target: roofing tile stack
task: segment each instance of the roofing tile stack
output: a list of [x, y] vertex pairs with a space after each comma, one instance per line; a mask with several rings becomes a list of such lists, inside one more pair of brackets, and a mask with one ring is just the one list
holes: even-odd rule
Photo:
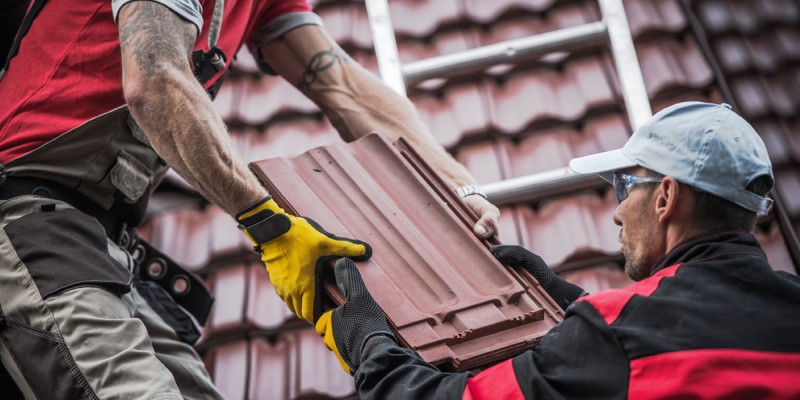
[[[555, 54], [515, 64], [423, 82], [409, 88], [410, 96], [438, 140], [472, 171], [482, 184], [566, 166], [569, 158], [619, 147], [631, 135], [608, 46], [596, 46], [567, 54]], [[201, 205], [191, 194], [185, 195], [187, 185], [173, 174], [154, 202], [153, 215], [142, 232], [176, 259], [203, 275], [219, 300], [198, 347], [222, 392], [230, 399], [341, 398], [354, 395], [352, 380], [341, 369], [310, 327], [290, 315], [275, 296], [262, 266], [231, 218], [214, 205]], [[691, 7], [708, 38], [713, 57], [718, 62], [739, 110], [758, 128], [773, 158], [778, 184], [777, 191], [795, 230], [800, 229], [800, 127], [797, 116], [800, 105], [800, 6], [793, 0], [696, 0]], [[390, 1], [401, 57], [404, 62], [600, 20], [595, 0], [435, 0], [394, 0]], [[559, 195], [532, 202], [501, 206], [500, 241], [523, 245], [539, 253], [561, 275], [593, 292], [630, 283], [621, 270], [617, 228], [610, 220], [616, 202], [606, 189]], [[317, 146], [342, 142], [316, 107], [281, 79], [259, 76], [251, 55], [242, 50], [235, 70], [215, 104], [231, 128], [234, 143], [247, 161], [281, 156], [295, 156]], [[682, 100], [726, 101], [721, 87], [679, 0], [624, 0], [653, 111]], [[377, 69], [363, 3], [340, 0], [314, 1], [330, 32], [354, 58], [373, 71]], [[775, 268], [795, 271], [775, 217], [767, 217], [756, 232]]]

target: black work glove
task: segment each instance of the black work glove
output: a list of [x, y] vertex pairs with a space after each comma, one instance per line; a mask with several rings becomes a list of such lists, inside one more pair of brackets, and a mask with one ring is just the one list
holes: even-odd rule
[[542, 287], [557, 303], [564, 310], [573, 302], [578, 298], [588, 293], [578, 286], [563, 280], [550, 269], [541, 257], [520, 246], [510, 245], [498, 245], [491, 248], [493, 255], [502, 263], [517, 268], [523, 268], [530, 272], [539, 282]]
[[352, 375], [360, 365], [362, 351], [367, 340], [377, 335], [385, 335], [396, 341], [395, 337], [387, 322], [385, 314], [369, 293], [353, 261], [347, 258], [337, 260], [335, 267], [335, 276], [338, 287], [345, 296], [345, 303], [333, 310], [325, 312], [316, 323], [316, 332], [323, 337], [324, 344], [335, 353], [343, 370]]

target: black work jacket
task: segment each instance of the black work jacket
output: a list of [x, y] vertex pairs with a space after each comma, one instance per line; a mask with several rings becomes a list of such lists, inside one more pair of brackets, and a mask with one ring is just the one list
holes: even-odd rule
[[355, 375], [358, 392], [362, 399], [549, 399], [693, 398], [800, 399], [800, 277], [783, 272], [774, 272], [755, 238], [743, 232], [715, 231], [683, 242], [654, 266], [650, 277], [623, 289], [610, 290], [583, 297], [567, 308], [565, 321], [546, 335], [538, 348], [500, 363], [474, 376], [468, 373], [444, 373], [420, 359], [415, 352], [402, 348], [385, 338], [371, 339], [362, 356], [362, 363]]

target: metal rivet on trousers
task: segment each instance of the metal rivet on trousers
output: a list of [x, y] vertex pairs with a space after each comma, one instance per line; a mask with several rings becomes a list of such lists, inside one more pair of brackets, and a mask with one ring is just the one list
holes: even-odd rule
[[172, 282], [172, 286], [171, 287], [174, 294], [179, 295], [185, 295], [189, 291], [190, 287], [190, 283], [186, 275], [180, 274], [175, 277]]
[[134, 260], [137, 264], [141, 264], [144, 260], [146, 257], [147, 252], [143, 245], [139, 244], [137, 245], [136, 245], [131, 255]]
[[148, 264], [147, 269], [147, 273], [150, 278], [156, 280], [162, 278], [166, 274], [167, 268], [165, 260], [160, 258], [156, 258]]

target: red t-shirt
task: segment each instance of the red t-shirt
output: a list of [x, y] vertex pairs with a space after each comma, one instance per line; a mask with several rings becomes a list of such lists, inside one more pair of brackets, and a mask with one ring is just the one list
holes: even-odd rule
[[[0, 81], [0, 163], [4, 164], [31, 151], [47, 142], [92, 118], [124, 104], [121, 77], [121, 59], [117, 26], [112, 15], [112, 0], [85, 0], [79, 1], [51, 0], [46, 3], [20, 44], [18, 55], [13, 58], [5, 75]], [[306, 0], [227, 0], [225, 4], [218, 47], [225, 53], [229, 65], [240, 46], [251, 41], [277, 18], [292, 13], [308, 13], [311, 9]], [[203, 10], [203, 27], [194, 48], [208, 50], [207, 34], [213, 11], [213, 0], [199, 0]]]

